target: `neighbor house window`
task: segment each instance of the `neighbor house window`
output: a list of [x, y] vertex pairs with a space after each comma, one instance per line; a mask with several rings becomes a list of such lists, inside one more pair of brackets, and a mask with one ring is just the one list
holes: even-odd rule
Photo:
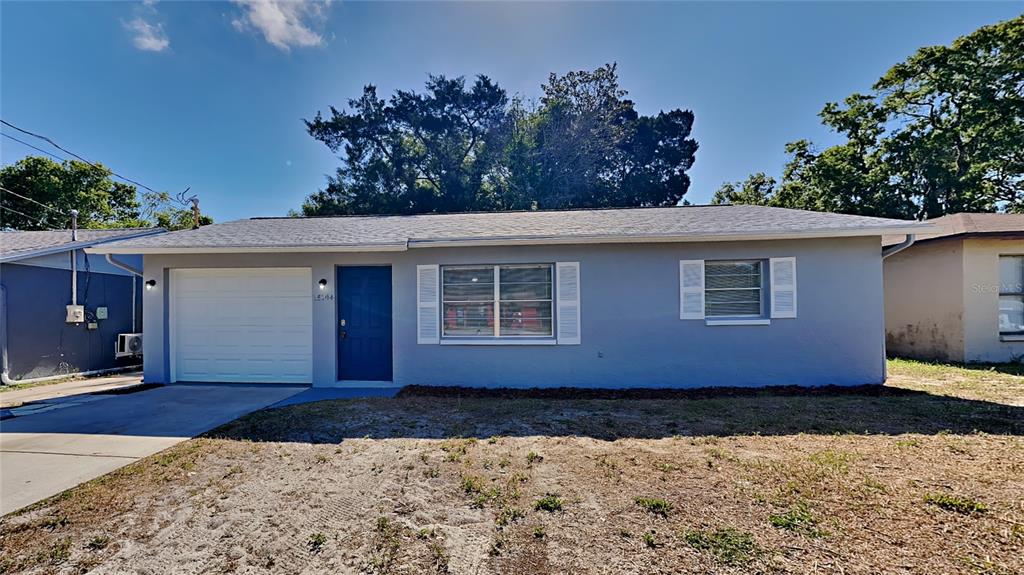
[[705, 317], [760, 317], [763, 312], [762, 296], [763, 286], [763, 266], [761, 261], [704, 261], [705, 277]]
[[999, 258], [1000, 268], [999, 308], [999, 332], [1005, 334], [1024, 334], [1024, 256], [1002, 256]]
[[553, 266], [549, 264], [442, 266], [442, 335], [446, 337], [549, 337], [553, 335]]

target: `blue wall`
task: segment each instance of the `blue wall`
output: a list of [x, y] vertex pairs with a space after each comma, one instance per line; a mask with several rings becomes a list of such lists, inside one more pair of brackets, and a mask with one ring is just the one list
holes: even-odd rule
[[[313, 300], [319, 278], [333, 279], [337, 265], [392, 265], [393, 283], [394, 382], [398, 384], [501, 386], [669, 387], [788, 385], [879, 384], [885, 379], [882, 267], [879, 236], [849, 238], [709, 243], [615, 244], [473, 248], [413, 249], [406, 252], [166, 255], [145, 256], [145, 278], [159, 281], [156, 289], [146, 292], [145, 376], [147, 381], [170, 382], [167, 305], [169, 269], [223, 267], [311, 267], [312, 273], [314, 385], [336, 385], [337, 345], [336, 300]], [[582, 345], [528, 346], [421, 345], [416, 342], [416, 264], [531, 263], [571, 261], [580, 262]], [[757, 259], [796, 256], [797, 260], [798, 318], [772, 320], [768, 326], [708, 326], [702, 320], [679, 320], [679, 259]]]
[[[0, 279], [6, 291], [6, 318], [9, 374], [12, 379], [23, 379], [111, 368], [138, 363], [138, 360], [115, 360], [114, 356], [117, 334], [130, 332], [132, 327], [132, 276], [79, 271], [78, 282], [78, 302], [86, 306], [87, 314], [94, 314], [97, 307], [104, 306], [108, 308], [109, 319], [97, 320], [98, 330], [88, 330], [85, 324], [69, 324], [65, 322], [67, 305], [71, 303], [71, 273], [66, 269], [8, 263], [0, 265]], [[142, 281], [136, 279], [137, 330], [141, 332]], [[69, 259], [67, 254], [61, 254], [65, 262]]]

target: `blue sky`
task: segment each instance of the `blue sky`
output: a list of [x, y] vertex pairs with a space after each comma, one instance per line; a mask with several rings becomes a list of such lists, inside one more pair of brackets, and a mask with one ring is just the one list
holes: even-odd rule
[[[189, 186], [200, 196], [204, 211], [220, 221], [260, 215], [282, 215], [295, 208], [333, 172], [339, 160], [305, 133], [301, 120], [359, 94], [364, 84], [375, 83], [383, 95], [398, 89], [421, 89], [427, 74], [489, 75], [510, 92], [535, 98], [548, 74], [618, 62], [621, 82], [643, 114], [677, 107], [695, 111], [695, 134], [700, 146], [687, 200], [705, 204], [720, 184], [761, 170], [777, 175], [785, 159], [783, 144], [802, 137], [823, 145], [837, 141], [816, 120], [823, 103], [865, 90], [888, 68], [924, 45], [944, 44], [979, 27], [1021, 14], [1024, 3], [836, 3], [384, 3], [334, 2], [326, 6], [281, 2], [2, 2], [0, 8], [0, 112], [5, 120], [48, 136], [67, 148], [152, 187], [177, 192]], [[4, 165], [35, 152], [4, 137], [0, 153]]]

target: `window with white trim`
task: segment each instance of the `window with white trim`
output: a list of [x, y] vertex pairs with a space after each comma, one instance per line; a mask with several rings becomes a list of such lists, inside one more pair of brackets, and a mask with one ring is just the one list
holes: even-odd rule
[[1024, 256], [1000, 256], [999, 260], [1000, 276], [999, 299], [999, 334], [1014, 335], [1024, 335]]
[[709, 260], [704, 262], [704, 283], [705, 317], [733, 317], [742, 318], [763, 317], [764, 267], [763, 262], [759, 260], [733, 261], [717, 261]]
[[553, 337], [553, 264], [511, 264], [505, 265], [441, 266], [442, 306], [442, 338], [492, 338]]

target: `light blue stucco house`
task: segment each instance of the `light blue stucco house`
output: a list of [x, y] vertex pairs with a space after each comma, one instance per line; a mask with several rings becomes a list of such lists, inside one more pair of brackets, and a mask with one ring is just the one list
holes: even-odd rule
[[652, 387], [879, 384], [886, 378], [881, 236], [925, 232], [930, 226], [914, 222], [753, 206], [687, 206], [658, 208], [319, 218], [256, 218], [95, 246], [90, 252], [108, 254], [144, 254], [145, 379], [150, 382], [242, 382], [299, 383], [326, 386], [402, 385]]

